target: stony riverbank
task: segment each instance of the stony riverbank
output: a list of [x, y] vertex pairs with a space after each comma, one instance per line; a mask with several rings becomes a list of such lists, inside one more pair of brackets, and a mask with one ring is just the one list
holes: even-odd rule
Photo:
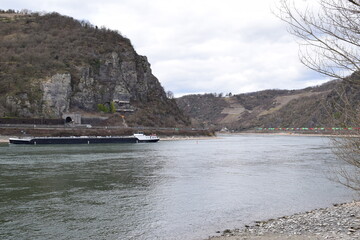
[[245, 225], [243, 229], [225, 230], [220, 237], [208, 237], [212, 240], [288, 240], [303, 240], [338, 239], [351, 240], [360, 239], [360, 202], [351, 202], [353, 203], [337, 204], [328, 208], [318, 209], [304, 213], [297, 214], [290, 216], [286, 216], [276, 219], [272, 219], [265, 221], [258, 221], [249, 226]]

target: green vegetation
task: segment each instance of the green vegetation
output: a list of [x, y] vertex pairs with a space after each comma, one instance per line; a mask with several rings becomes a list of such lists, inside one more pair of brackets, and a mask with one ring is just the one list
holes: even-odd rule
[[116, 111], [115, 103], [113, 102], [108, 103], [110, 104], [97, 104], [97, 107], [100, 112], [109, 113], [115, 113]]
[[109, 113], [109, 108], [103, 104], [97, 104], [97, 107], [100, 112]]
[[112, 101], [111, 103], [110, 101], [109, 112], [111, 113], [115, 113], [116, 111], [115, 103]]

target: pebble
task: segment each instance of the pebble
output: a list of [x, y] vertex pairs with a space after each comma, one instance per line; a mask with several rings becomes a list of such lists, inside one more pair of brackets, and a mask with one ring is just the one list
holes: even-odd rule
[[265, 221], [257, 221], [251, 225], [247, 225], [242, 229], [231, 230], [227, 229], [223, 232], [222, 236], [244, 236], [244, 234], [254, 236], [262, 236], [266, 234], [281, 234], [285, 236], [298, 235], [310, 236], [311, 235], [315, 236], [319, 239], [338, 239], [351, 240], [360, 239], [360, 202], [350, 202], [352, 203], [335, 204], [331, 207], [323, 209], [318, 209], [311, 211], [290, 216], [286, 216], [276, 219], [272, 219]]

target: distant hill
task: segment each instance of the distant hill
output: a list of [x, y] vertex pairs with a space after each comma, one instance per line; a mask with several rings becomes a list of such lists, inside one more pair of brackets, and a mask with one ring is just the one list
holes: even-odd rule
[[190, 116], [194, 125], [214, 128], [219, 130], [225, 127], [231, 130], [242, 130], [251, 129], [257, 127], [277, 128], [306, 127], [333, 127], [337, 126], [341, 127], [354, 125], [349, 114], [343, 111], [346, 104], [348, 104], [347, 109], [357, 110], [360, 102], [360, 90], [358, 86], [351, 86], [345, 82], [335, 81], [331, 81], [320, 86], [307, 88], [300, 90], [268, 90], [256, 92], [223, 97], [215, 94], [193, 95], [189, 95], [178, 98], [177, 102], [179, 106], [184, 112]]
[[[0, 11], [0, 117], [45, 118], [60, 118], [64, 113], [75, 112], [94, 115], [101, 111], [118, 112], [110, 116], [120, 115], [125, 116], [126, 121], [129, 125], [156, 126], [180, 126], [189, 124], [189, 120], [178, 107], [174, 99], [169, 99], [157, 78], [152, 74], [149, 62], [145, 56], [138, 55], [131, 44], [130, 40], [122, 36], [119, 32], [95, 26], [86, 21], [79, 21], [72, 18], [55, 13], [42, 14], [36, 13], [28, 14]], [[113, 117], [113, 123], [119, 122], [120, 116]]]

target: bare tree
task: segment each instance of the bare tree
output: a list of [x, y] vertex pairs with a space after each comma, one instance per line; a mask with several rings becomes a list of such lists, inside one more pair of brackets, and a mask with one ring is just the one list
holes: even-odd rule
[[359, 95], [360, 89], [359, 85], [352, 86], [348, 83], [339, 86], [336, 90], [336, 97], [328, 102], [332, 105], [333, 111], [333, 117], [332, 121], [335, 123], [341, 123], [346, 129], [346, 127], [350, 130], [346, 135], [342, 132], [340, 136], [335, 135], [330, 137], [333, 152], [338, 159], [347, 164], [342, 164], [332, 170], [334, 173], [330, 178], [352, 189], [360, 192], [360, 132], [359, 128], [352, 128], [348, 126], [359, 126], [359, 111], [360, 99], [354, 99], [354, 95]]
[[277, 14], [279, 18], [288, 24], [288, 31], [298, 39], [300, 48], [299, 53], [299, 57], [301, 62], [312, 70], [331, 77], [359, 84], [359, 77], [350, 79], [346, 77], [351, 74], [360, 72], [360, 0], [329, 0], [307, 1], [312, 4], [312, 9], [308, 6], [297, 6], [294, 1], [288, 0], [281, 0]]
[[344, 185], [345, 186], [357, 191], [360, 191], [360, 143], [358, 134], [353, 136], [350, 136], [339, 138], [332, 137], [332, 143], [334, 147], [333, 150], [337, 157], [341, 160], [348, 164], [342, 165], [335, 169], [335, 175], [330, 178]]
[[174, 95], [172, 91], [167, 91], [166, 94], [167, 98], [172, 99], [174, 98]]
[[[307, 1], [306, 6], [302, 5], [296, 5], [294, 0], [280, 0], [280, 4], [276, 15], [288, 25], [288, 31], [299, 40], [299, 57], [301, 62], [309, 68], [317, 72], [336, 79], [341, 79], [345, 84], [337, 90], [337, 95], [336, 100], [332, 102], [332, 113], [337, 112], [336, 117], [342, 118], [343, 124], [349, 126], [360, 127], [360, 118], [358, 105], [351, 102], [351, 91], [359, 96], [360, 76], [360, 0], [327, 0]], [[336, 180], [346, 186], [358, 191], [360, 191], [360, 134], [359, 130], [354, 130], [346, 136], [339, 136], [331, 138], [332, 142], [333, 150], [338, 159], [348, 164], [336, 171]], [[339, 119], [333, 119], [335, 120], [339, 123]]]

